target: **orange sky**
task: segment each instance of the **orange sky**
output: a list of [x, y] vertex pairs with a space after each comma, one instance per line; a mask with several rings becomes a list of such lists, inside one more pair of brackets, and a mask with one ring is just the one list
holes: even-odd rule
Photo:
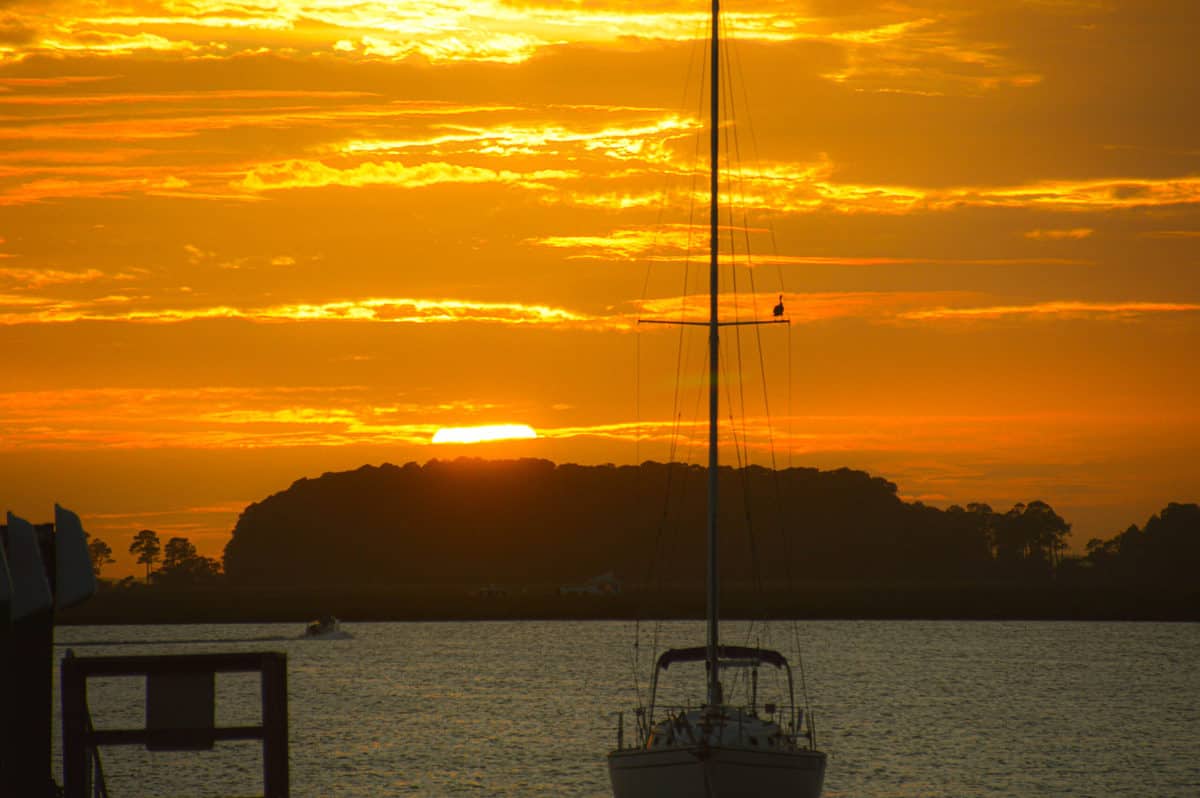
[[[42, 522], [58, 500], [113, 546], [122, 561], [110, 573], [134, 572], [127, 540], [143, 526], [188, 537], [217, 557], [241, 508], [300, 477], [372, 463], [452, 456], [534, 456], [588, 463], [668, 458], [677, 419], [676, 456], [702, 459], [686, 436], [697, 431], [697, 377], [675, 392], [677, 330], [635, 327], [637, 318], [702, 315], [704, 120], [699, 86], [707, 8], [703, 0], [365, 3], [243, 0], [8, 0], [0, 9], [0, 507]], [[727, 318], [764, 314], [783, 292], [792, 327], [762, 329], [763, 370], [748, 331], [726, 336], [731, 398], [753, 462], [769, 464], [768, 430], [780, 464], [860, 467], [897, 481], [903, 495], [933, 503], [1047, 500], [1086, 538], [1111, 535], [1172, 501], [1200, 500], [1200, 375], [1200, 108], [1195, 101], [1200, 9], [1192, 0], [727, 1], [732, 71], [729, 198], [746, 211], [722, 219], [742, 266], [725, 279]], [[537, 440], [434, 447], [439, 427], [528, 423]], [[690, 375], [702, 365], [703, 332], [686, 332], [682, 361]]]

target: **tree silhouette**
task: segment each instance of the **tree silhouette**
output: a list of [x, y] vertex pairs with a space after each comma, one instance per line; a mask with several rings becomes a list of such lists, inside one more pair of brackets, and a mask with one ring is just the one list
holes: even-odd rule
[[1063, 519], [1047, 504], [1041, 501], [1034, 501], [1026, 505], [1022, 514], [1021, 525], [1025, 539], [1026, 559], [1048, 562], [1052, 565], [1057, 564], [1060, 553], [1065, 547], [1065, 538], [1070, 530], [1070, 525]]
[[136, 562], [146, 564], [146, 581], [149, 582], [153, 564], [159, 560], [162, 549], [158, 534], [152, 530], [143, 529], [135, 535], [129, 547], [130, 553], [137, 555]]
[[1033, 501], [1028, 504], [1018, 503], [1002, 516], [996, 516], [992, 534], [995, 559], [1003, 565], [1023, 571], [1034, 570], [1051, 570], [1059, 564], [1071, 526], [1045, 502]]
[[112, 555], [112, 550], [110, 546], [100, 538], [92, 538], [88, 543], [88, 551], [93, 571], [95, 576], [99, 577], [102, 569], [104, 565], [116, 563]]
[[1133, 525], [1109, 540], [1092, 539], [1087, 545], [1087, 559], [1100, 574], [1117, 580], [1150, 583], [1155, 582], [1187, 583], [1194, 581], [1194, 575], [1200, 564], [1200, 504], [1169, 503], [1167, 507], [1149, 519], [1143, 528]]
[[185, 537], [173, 537], [167, 541], [163, 549], [163, 554], [161, 570], [169, 571], [177, 568], [190, 559], [198, 555], [195, 546]]
[[211, 581], [219, 575], [221, 570], [220, 565], [216, 560], [199, 555], [195, 546], [185, 537], [174, 537], [169, 539], [163, 548], [163, 563], [156, 576], [156, 582], [167, 584], [192, 584]]

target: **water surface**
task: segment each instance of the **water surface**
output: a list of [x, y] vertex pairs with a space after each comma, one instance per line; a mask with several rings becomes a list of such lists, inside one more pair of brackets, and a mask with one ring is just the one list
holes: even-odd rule
[[[727, 623], [725, 642], [771, 644], [795, 659], [796, 642], [802, 644], [804, 672], [821, 746], [830, 755], [825, 794], [830, 798], [1124, 796], [1143, 798], [1200, 797], [1200, 630], [1196, 624], [973, 622], [859, 622]], [[79, 656], [269, 650], [288, 653], [292, 795], [358, 798], [415, 793], [433, 796], [608, 796], [604, 756], [616, 741], [616, 712], [635, 705], [634, 625], [623, 622], [348, 623], [354, 640], [300, 641], [300, 625], [260, 624], [59, 628], [57, 655], [72, 645]], [[149, 753], [137, 748], [107, 748], [101, 753], [112, 796], [221, 796], [262, 794], [260, 745], [225, 743], [202, 754]], [[92, 713], [98, 728], [140, 727], [144, 721], [143, 685], [136, 679], [95, 679], [88, 684]], [[241, 725], [260, 721], [257, 676], [222, 675], [217, 678], [218, 725]], [[703, 637], [702, 623], [642, 624], [637, 673], [644, 693], [651, 647], [697, 645]]]

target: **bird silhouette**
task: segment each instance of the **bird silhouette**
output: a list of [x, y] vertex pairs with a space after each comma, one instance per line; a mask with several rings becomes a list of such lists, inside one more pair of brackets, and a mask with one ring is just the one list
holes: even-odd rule
[[773, 317], [781, 317], [784, 312], [783, 298], [781, 293], [779, 297], [779, 302], [773, 309]]

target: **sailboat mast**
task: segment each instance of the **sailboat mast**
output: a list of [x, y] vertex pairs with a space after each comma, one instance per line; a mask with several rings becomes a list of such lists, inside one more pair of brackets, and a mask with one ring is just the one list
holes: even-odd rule
[[718, 621], [719, 582], [718, 573], [717, 505], [718, 495], [718, 385], [719, 351], [718, 295], [719, 289], [718, 263], [719, 247], [718, 229], [719, 155], [719, 0], [712, 0], [710, 147], [710, 303], [709, 338], [710, 357], [709, 412], [708, 514], [707, 519], [708, 546], [707, 569], [707, 617], [706, 656], [708, 680], [707, 691], [707, 702], [711, 707], [722, 703], [720, 680], [718, 669], [719, 632]]

